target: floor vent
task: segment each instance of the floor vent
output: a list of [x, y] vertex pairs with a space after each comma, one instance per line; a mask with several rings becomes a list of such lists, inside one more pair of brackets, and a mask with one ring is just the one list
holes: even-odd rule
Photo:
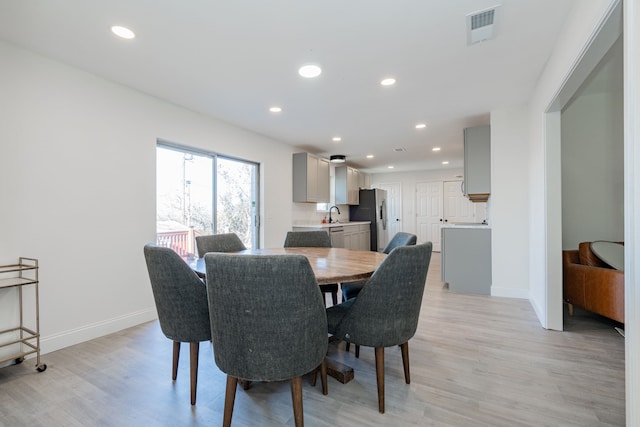
[[498, 6], [494, 6], [494, 7], [469, 14], [466, 16], [467, 20], [467, 42], [469, 45], [492, 39], [494, 35], [494, 24], [497, 13]]

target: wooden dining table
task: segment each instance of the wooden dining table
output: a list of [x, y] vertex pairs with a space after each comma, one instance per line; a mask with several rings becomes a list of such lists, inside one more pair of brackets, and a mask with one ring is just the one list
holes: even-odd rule
[[[296, 254], [303, 255], [308, 259], [313, 270], [318, 284], [343, 283], [366, 279], [371, 275], [386, 256], [384, 253], [340, 248], [298, 247], [278, 248], [249, 249], [233, 253], [243, 255], [277, 255]], [[201, 278], [206, 278], [206, 268], [203, 257], [187, 261], [192, 268]]]
[[[242, 255], [278, 255], [295, 254], [304, 255], [308, 259], [316, 277], [318, 284], [345, 283], [366, 279], [371, 276], [376, 269], [385, 258], [387, 254], [371, 251], [353, 250], [342, 248], [295, 247], [277, 248], [249, 249], [232, 253]], [[327, 357], [328, 374], [344, 384], [350, 381], [354, 378], [353, 368], [329, 356]], [[191, 267], [201, 278], [206, 279], [206, 266], [203, 258], [186, 260]]]

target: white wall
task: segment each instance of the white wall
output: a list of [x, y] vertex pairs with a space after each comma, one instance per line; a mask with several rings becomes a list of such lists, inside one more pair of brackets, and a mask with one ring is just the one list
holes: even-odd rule
[[523, 168], [524, 161], [527, 157], [528, 147], [527, 131], [528, 127], [528, 110], [525, 106], [504, 110], [491, 111], [491, 194], [492, 262], [492, 280], [491, 295], [495, 296], [525, 298], [529, 297], [528, 265], [529, 256], [528, 235], [529, 213], [529, 199], [528, 176]]
[[420, 182], [439, 181], [451, 181], [459, 179], [463, 174], [463, 169], [457, 168], [448, 169], [408, 172], [402, 172], [375, 174], [371, 175], [371, 187], [378, 187], [383, 184], [401, 184], [402, 202], [402, 216], [401, 220], [402, 226], [402, 231], [414, 234], [416, 234], [416, 184]]
[[624, 241], [624, 152], [623, 129], [622, 36], [579, 90], [574, 99], [561, 113], [562, 187], [562, 227], [563, 249], [577, 249], [580, 242], [599, 240]]
[[[144, 243], [155, 241], [155, 154], [157, 138], [261, 163], [261, 175], [263, 246], [279, 245], [291, 224], [291, 147], [189, 111], [40, 56], [0, 42], [0, 193], [2, 197], [0, 212], [0, 263], [14, 263], [20, 255], [40, 259], [40, 317], [43, 352], [51, 351], [155, 318], [155, 310], [142, 250]], [[6, 309], [0, 306], [0, 316]]]

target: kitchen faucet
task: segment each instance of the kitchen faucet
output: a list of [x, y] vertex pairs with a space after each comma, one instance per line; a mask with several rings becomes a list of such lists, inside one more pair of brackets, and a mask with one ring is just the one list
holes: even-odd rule
[[330, 207], [329, 212], [329, 223], [333, 223], [334, 221], [332, 220], [331, 213], [333, 208], [334, 208], [338, 211], [337, 212], [339, 216], [341, 214], [339, 209], [338, 207], [334, 205], [335, 206]]

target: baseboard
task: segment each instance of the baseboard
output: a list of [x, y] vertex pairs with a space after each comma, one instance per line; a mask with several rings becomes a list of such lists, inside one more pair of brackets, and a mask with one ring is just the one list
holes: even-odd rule
[[519, 298], [517, 299], [529, 299], [529, 290], [521, 288], [513, 288], [503, 287], [491, 286], [491, 296], [494, 297]]
[[119, 331], [131, 327], [150, 321], [157, 319], [157, 314], [155, 307], [147, 309], [92, 324], [53, 335], [42, 337], [40, 341], [41, 349], [41, 354], [45, 354], [51, 352]]

